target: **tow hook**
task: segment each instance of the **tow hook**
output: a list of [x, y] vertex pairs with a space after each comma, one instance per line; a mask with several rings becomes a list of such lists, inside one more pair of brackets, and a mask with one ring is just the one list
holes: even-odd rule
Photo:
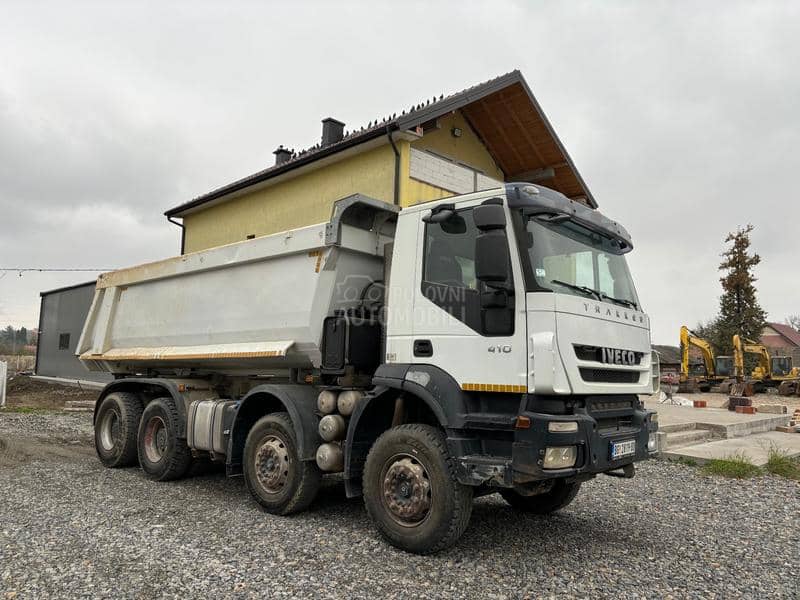
[[621, 467], [621, 470], [614, 470], [605, 472], [604, 474], [609, 476], [629, 479], [635, 477], [635, 467], [633, 463], [631, 463]]

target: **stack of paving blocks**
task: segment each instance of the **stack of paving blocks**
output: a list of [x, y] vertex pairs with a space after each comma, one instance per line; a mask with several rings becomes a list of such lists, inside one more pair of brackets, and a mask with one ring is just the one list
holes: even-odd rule
[[775, 430], [786, 433], [800, 433], [800, 408], [796, 408], [794, 412], [793, 416], [788, 426], [778, 426]]
[[741, 412], [738, 407], [748, 407], [752, 408], [752, 402], [751, 398], [744, 396], [730, 396], [728, 403], [728, 410], [734, 412]]

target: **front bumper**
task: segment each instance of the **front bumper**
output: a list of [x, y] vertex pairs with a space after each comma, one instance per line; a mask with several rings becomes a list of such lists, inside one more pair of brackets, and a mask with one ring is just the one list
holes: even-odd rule
[[[526, 411], [521, 412], [520, 416], [530, 418], [530, 427], [523, 429], [515, 429], [510, 459], [498, 460], [494, 457], [464, 457], [458, 461], [458, 476], [462, 483], [474, 485], [485, 484], [502, 487], [514, 487], [536, 482], [557, 479], [582, 480], [592, 478], [597, 474], [619, 470], [635, 462], [648, 459], [655, 453], [648, 450], [648, 442], [658, 429], [654, 411], [637, 408], [615, 418], [597, 419], [588, 412], [566, 415], [558, 415]], [[544, 462], [546, 447], [576, 446], [577, 454], [574, 466], [560, 469], [545, 469]], [[635, 453], [615, 460], [611, 455], [611, 442], [635, 440]], [[548, 425], [553, 422], [577, 422], [579, 428], [573, 432], [551, 432]]]
[[[531, 421], [531, 428], [516, 430], [512, 451], [511, 469], [513, 485], [555, 478], [573, 477], [583, 475], [593, 475], [619, 469], [631, 463], [649, 458], [653, 453], [648, 450], [649, 435], [657, 430], [657, 422], [653, 420], [654, 411], [637, 409], [616, 427], [600, 427], [598, 421], [588, 414], [563, 415], [523, 412]], [[575, 466], [563, 469], [545, 469], [543, 464], [546, 447], [577, 446], [577, 454]], [[635, 454], [616, 459], [611, 457], [611, 443], [635, 439]], [[549, 431], [549, 423], [556, 421], [573, 421], [579, 423], [577, 432], [563, 433]]]

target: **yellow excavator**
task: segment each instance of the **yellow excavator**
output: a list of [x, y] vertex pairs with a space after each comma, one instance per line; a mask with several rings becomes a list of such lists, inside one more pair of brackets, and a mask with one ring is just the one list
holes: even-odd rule
[[768, 349], [762, 344], [745, 339], [736, 334], [733, 338], [735, 373], [737, 381], [745, 382], [744, 365], [744, 354], [754, 354], [758, 356], [758, 364], [754, 369], [750, 376], [756, 392], [762, 392], [768, 387], [772, 386], [779, 387], [786, 383], [785, 388], [797, 387], [797, 382], [800, 378], [800, 368], [793, 366], [791, 356], [770, 356]]
[[[679, 391], [684, 392], [709, 391], [713, 385], [718, 385], [731, 379], [733, 375], [733, 358], [729, 356], [715, 356], [711, 344], [691, 331], [684, 324], [680, 331], [681, 357], [681, 370], [679, 382]], [[689, 360], [691, 346], [698, 348], [702, 354], [704, 370], [699, 372], [690, 365]]]

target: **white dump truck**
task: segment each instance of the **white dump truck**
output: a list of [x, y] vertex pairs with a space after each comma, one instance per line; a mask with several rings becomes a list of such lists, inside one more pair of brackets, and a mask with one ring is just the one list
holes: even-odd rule
[[160, 481], [183, 477], [195, 457], [224, 462], [228, 476], [243, 476], [255, 500], [271, 513], [284, 515], [302, 510], [313, 501], [324, 473], [341, 473], [348, 497], [363, 495], [367, 511], [380, 533], [393, 545], [415, 553], [430, 553], [454, 544], [468, 525], [473, 497], [498, 492], [515, 509], [546, 515], [571, 503], [583, 482], [601, 473], [632, 478], [635, 463], [655, 452], [656, 415], [643, 407], [638, 395], [652, 393], [660, 380], [656, 355], [651, 352], [648, 317], [642, 312], [625, 259], [633, 244], [624, 228], [592, 209], [539, 185], [513, 184], [402, 209], [358, 194], [338, 201], [328, 222], [102, 274], [76, 351], [88, 369], [110, 372], [116, 377], [100, 394], [93, 417], [98, 458], [108, 467], [139, 465], [148, 477]]

